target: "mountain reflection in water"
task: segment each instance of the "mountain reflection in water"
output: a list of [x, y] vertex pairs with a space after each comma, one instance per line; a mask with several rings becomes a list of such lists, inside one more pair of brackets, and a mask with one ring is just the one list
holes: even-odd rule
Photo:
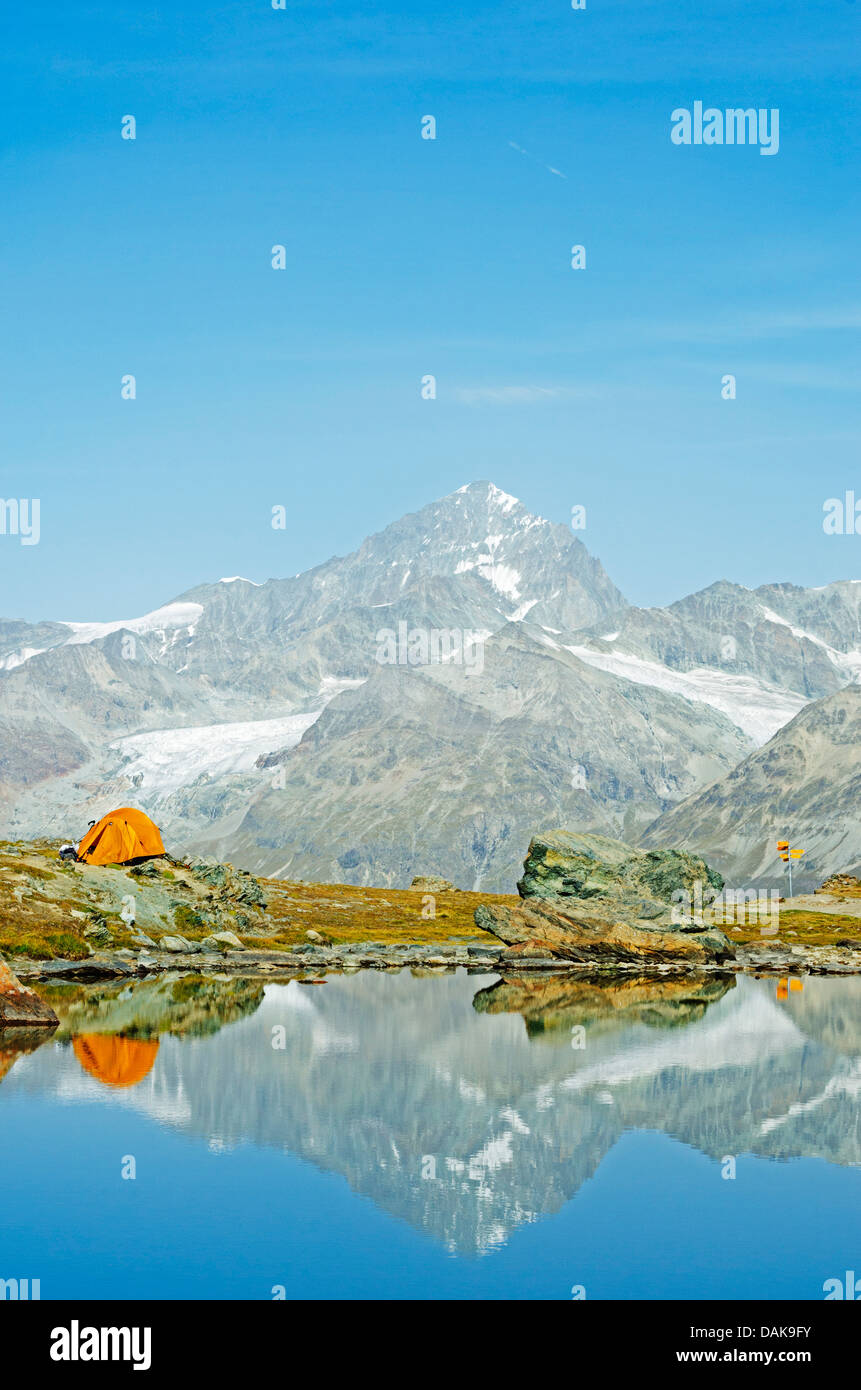
[[[0, 1034], [0, 1124], [4, 1097], [29, 1095], [132, 1108], [157, 1122], [223, 1150], [245, 1143], [288, 1151], [345, 1178], [353, 1190], [457, 1252], [483, 1252], [506, 1243], [515, 1229], [558, 1211], [598, 1169], [625, 1130], [660, 1131], [716, 1160], [746, 1152], [774, 1159], [818, 1157], [838, 1166], [861, 1163], [858, 1099], [861, 1082], [861, 979], [816, 977], [778, 999], [774, 980], [725, 975], [646, 977], [531, 976], [505, 979], [456, 972], [424, 978], [406, 971], [329, 976], [324, 986], [176, 976], [118, 986], [55, 989], [49, 997], [62, 1022], [53, 1035]], [[571, 1045], [581, 1028], [584, 1046]]]

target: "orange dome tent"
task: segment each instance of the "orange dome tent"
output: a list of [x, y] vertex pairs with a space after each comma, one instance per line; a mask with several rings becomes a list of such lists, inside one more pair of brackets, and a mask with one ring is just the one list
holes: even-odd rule
[[107, 1086], [128, 1087], [138, 1084], [152, 1069], [159, 1047], [159, 1040], [146, 1041], [129, 1038], [120, 1035], [89, 1034], [76, 1036], [73, 1040], [73, 1050], [84, 1070]]
[[132, 808], [121, 808], [110, 813], [91, 826], [78, 847], [78, 860], [94, 865], [125, 863], [138, 858], [161, 855], [165, 852], [158, 827], [142, 812]]

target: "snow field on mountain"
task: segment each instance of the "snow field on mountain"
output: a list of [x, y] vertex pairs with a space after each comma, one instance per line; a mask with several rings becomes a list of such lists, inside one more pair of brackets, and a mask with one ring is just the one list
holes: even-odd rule
[[565, 648], [587, 664], [636, 683], [654, 687], [708, 705], [726, 716], [758, 745], [764, 744], [808, 702], [804, 696], [772, 686], [754, 677], [734, 675], [710, 668], [701, 668], [688, 672], [680, 672], [626, 653], [602, 653], [585, 646], [572, 645]]
[[317, 719], [322, 709], [312, 712], [271, 719], [151, 731], [126, 737], [110, 745], [130, 760], [123, 766], [123, 774], [130, 778], [142, 775], [141, 789], [148, 795], [162, 798], [193, 782], [204, 772], [212, 778], [250, 771], [260, 755], [297, 745], [304, 733]]

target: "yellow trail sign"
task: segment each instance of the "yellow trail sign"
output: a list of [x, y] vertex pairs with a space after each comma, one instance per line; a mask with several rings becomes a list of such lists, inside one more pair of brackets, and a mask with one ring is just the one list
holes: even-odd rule
[[803, 849], [792, 848], [789, 841], [777, 841], [777, 851], [780, 858], [783, 862], [788, 863], [789, 869], [789, 888], [790, 898], [792, 895], [792, 860], [801, 858], [805, 852]]

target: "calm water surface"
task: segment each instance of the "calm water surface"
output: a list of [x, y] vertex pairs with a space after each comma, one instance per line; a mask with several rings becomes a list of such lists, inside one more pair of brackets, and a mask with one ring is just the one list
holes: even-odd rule
[[40, 1278], [43, 1298], [270, 1298], [279, 1286], [288, 1298], [570, 1298], [577, 1285], [591, 1298], [823, 1298], [823, 1281], [861, 1267], [861, 979], [810, 978], [800, 990], [746, 977], [610, 981], [547, 977], [514, 982], [463, 972], [417, 977], [406, 971], [330, 976], [323, 985], [168, 976], [121, 987], [58, 988], [49, 995], [62, 1021], [54, 1036], [0, 1032], [0, 1278]]

